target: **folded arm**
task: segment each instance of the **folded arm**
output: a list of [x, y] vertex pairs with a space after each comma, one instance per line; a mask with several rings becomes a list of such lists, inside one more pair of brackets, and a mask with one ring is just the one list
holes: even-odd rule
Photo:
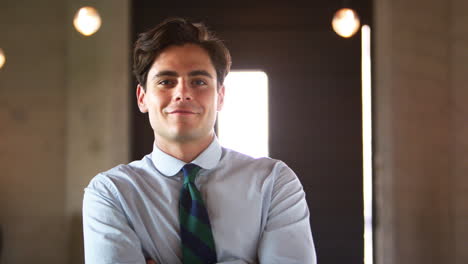
[[83, 226], [85, 254], [85, 263], [90, 264], [119, 263], [130, 264], [128, 263], [142, 264], [146, 263], [141, 247], [141, 242], [129, 224], [122, 209], [118, 203], [117, 193], [112, 188], [109, 184], [99, 181], [95, 178], [85, 190], [83, 202]]
[[273, 264], [277, 263], [300, 264], [316, 264], [316, 256], [309, 220], [309, 212], [302, 186], [298, 178], [290, 168], [286, 166], [281, 170], [274, 183], [271, 198], [271, 202], [265, 227], [258, 250], [259, 262]]

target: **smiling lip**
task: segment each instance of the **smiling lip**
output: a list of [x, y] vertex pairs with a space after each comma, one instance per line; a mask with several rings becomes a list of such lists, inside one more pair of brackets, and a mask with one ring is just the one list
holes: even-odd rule
[[186, 115], [195, 114], [197, 113], [187, 110], [175, 110], [168, 113], [171, 114], [175, 114]]

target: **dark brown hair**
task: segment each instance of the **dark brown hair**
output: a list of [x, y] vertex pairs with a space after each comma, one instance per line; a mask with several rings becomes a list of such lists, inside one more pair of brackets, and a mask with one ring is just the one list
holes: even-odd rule
[[181, 18], [169, 18], [150, 30], [139, 35], [134, 48], [134, 52], [133, 71], [139, 84], [145, 87], [148, 73], [155, 60], [163, 50], [172, 45], [196, 44], [203, 48], [207, 52], [216, 71], [218, 86], [224, 83], [224, 79], [230, 70], [231, 62], [230, 53], [222, 41], [214, 36], [202, 23], [193, 23]]

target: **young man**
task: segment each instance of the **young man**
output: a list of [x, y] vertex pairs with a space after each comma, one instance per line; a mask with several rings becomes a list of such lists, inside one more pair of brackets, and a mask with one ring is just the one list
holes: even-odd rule
[[136, 43], [134, 53], [134, 72], [139, 83], [136, 90], [138, 106], [141, 112], [148, 113], [155, 139], [152, 153], [127, 165], [120, 165], [96, 176], [85, 190], [83, 209], [83, 217], [86, 264], [119, 263], [156, 263], [160, 264], [191, 263], [250, 263], [283, 264], [296, 263], [301, 264], [316, 263], [315, 251], [309, 222], [309, 213], [303, 189], [294, 172], [281, 161], [265, 158], [255, 159], [220, 146], [213, 130], [217, 113], [222, 108], [225, 89], [223, 83], [231, 64], [229, 52], [221, 41], [217, 39], [201, 24], [193, 24], [179, 18], [167, 20], [153, 29], [140, 35]]

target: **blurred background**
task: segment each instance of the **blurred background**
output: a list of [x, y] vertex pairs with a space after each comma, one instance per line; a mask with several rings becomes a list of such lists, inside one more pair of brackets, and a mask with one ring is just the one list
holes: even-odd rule
[[[468, 103], [468, 0], [433, 1], [410, 0], [248, 1], [224, 2], [217, 1], [79, 0], [0, 0], [0, 53], [6, 60], [0, 68], [0, 263], [84, 263], [81, 224], [81, 208], [83, 189], [97, 173], [142, 157], [152, 150], [153, 136], [145, 115], [138, 113], [135, 102], [135, 81], [131, 73], [131, 50], [136, 36], [170, 16], [180, 16], [204, 22], [224, 40], [233, 58], [233, 71], [255, 70], [264, 72], [268, 79], [267, 110], [268, 155], [286, 162], [297, 174], [304, 186], [311, 215], [311, 225], [320, 264], [349, 263], [383, 264], [400, 263], [468, 263]], [[370, 31], [359, 30], [348, 39], [337, 35], [330, 24], [336, 11], [344, 7], [353, 8]], [[74, 17], [82, 6], [93, 6], [99, 13], [102, 24], [98, 31], [88, 37], [78, 33], [73, 24]], [[256, 129], [245, 125], [240, 131], [255, 133]]]

